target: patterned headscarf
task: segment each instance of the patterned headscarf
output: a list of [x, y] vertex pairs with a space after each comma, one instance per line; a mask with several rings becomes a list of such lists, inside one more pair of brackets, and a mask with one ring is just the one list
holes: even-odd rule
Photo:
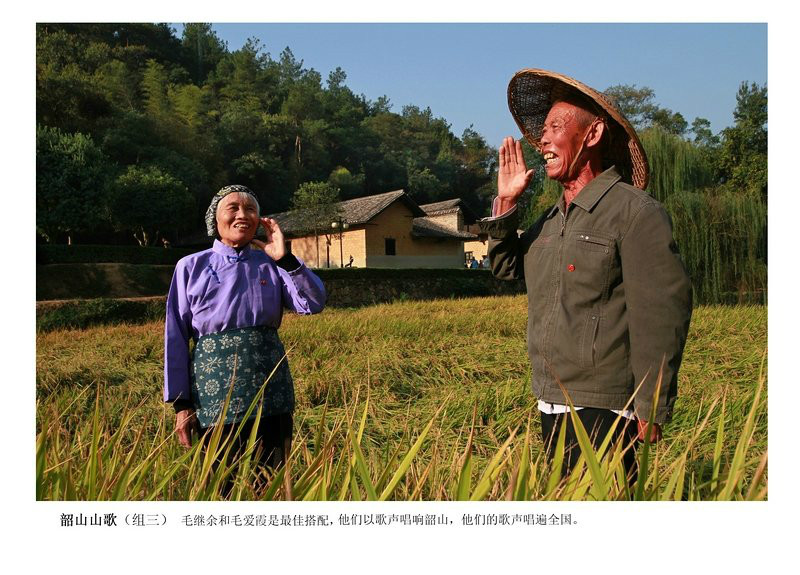
[[219, 238], [216, 221], [216, 214], [217, 208], [222, 199], [231, 193], [245, 193], [252, 196], [258, 207], [258, 201], [255, 193], [245, 186], [239, 185], [230, 185], [224, 187], [217, 192], [212, 199], [205, 216], [208, 237]]

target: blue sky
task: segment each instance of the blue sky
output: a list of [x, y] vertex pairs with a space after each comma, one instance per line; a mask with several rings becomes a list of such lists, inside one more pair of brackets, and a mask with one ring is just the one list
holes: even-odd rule
[[[600, 90], [616, 84], [631, 84], [653, 88], [658, 104], [683, 114], [689, 123], [697, 116], [709, 119], [715, 132], [732, 124], [736, 91], [742, 81], [767, 83], [767, 24], [474, 24], [222, 24], [212, 25], [217, 34], [233, 50], [239, 49], [248, 37], [259, 38], [265, 51], [276, 58], [287, 45], [306, 68], [315, 68], [324, 77], [339, 65], [347, 74], [347, 86], [373, 101], [385, 93], [398, 113], [406, 103], [431, 108], [434, 114], [449, 121], [456, 136], [471, 124], [496, 147], [505, 135], [520, 136], [506, 105], [506, 83], [517, 70], [531, 66], [562, 72]], [[172, 24], [180, 33], [181, 24]]]

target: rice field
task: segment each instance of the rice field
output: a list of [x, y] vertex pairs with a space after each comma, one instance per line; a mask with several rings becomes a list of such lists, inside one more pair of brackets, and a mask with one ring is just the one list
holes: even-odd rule
[[297, 395], [293, 449], [288, 466], [260, 478], [247, 453], [238, 465], [211, 467], [213, 451], [226, 449], [225, 437], [214, 437], [209, 450], [181, 448], [173, 432], [174, 412], [160, 401], [163, 379], [163, 322], [44, 332], [37, 334], [37, 500], [211, 500], [221, 498], [220, 485], [230, 478], [236, 483], [229, 499], [398, 500], [728, 499], [767, 499], [767, 395], [766, 382], [767, 308], [763, 306], [708, 306], [695, 309], [679, 381], [679, 397], [672, 422], [666, 426], [663, 441], [639, 448], [640, 478], [631, 491], [621, 476], [621, 445], [610, 444], [598, 454], [587, 449], [573, 473], [562, 480], [544, 460], [535, 398], [531, 394], [525, 343], [526, 296], [393, 303], [356, 309], [331, 309], [312, 317], [285, 316], [280, 333], [287, 349]]

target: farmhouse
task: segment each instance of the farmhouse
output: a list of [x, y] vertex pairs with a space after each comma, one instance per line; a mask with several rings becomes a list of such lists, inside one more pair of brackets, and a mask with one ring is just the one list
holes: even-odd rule
[[439, 202], [419, 206], [428, 214], [428, 218], [451, 229], [456, 229], [473, 235], [473, 239], [465, 239], [463, 246], [463, 263], [468, 265], [474, 258], [481, 262], [488, 254], [488, 235], [481, 232], [477, 223], [479, 216], [459, 198]]
[[303, 259], [310, 267], [346, 267], [350, 265], [359, 267], [410, 268], [462, 268], [465, 263], [465, 242], [480, 242], [478, 235], [465, 231], [465, 227], [476, 222], [475, 214], [459, 199], [419, 206], [403, 189], [390, 192], [343, 201], [336, 204], [330, 223], [319, 224], [318, 235], [309, 229], [307, 214], [300, 210], [290, 211], [272, 215], [279, 223], [287, 239], [291, 252]]

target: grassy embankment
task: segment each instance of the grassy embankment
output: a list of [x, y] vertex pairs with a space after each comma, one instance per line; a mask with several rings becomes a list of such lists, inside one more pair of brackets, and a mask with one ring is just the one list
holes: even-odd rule
[[[567, 481], [558, 482], [542, 460], [536, 404], [530, 392], [525, 343], [526, 298], [522, 296], [402, 303], [357, 309], [328, 310], [314, 317], [287, 316], [281, 329], [297, 389], [294, 451], [287, 471], [269, 479], [265, 490], [254, 490], [252, 465], [239, 465], [232, 498], [357, 499], [627, 499], [615, 446], [600, 460], [590, 456]], [[163, 321], [139, 325], [122, 325], [40, 333], [37, 337], [37, 498], [47, 499], [213, 499], [226, 468], [212, 471], [202, 450], [182, 450], [172, 434], [174, 414], [160, 402], [163, 362]], [[695, 310], [679, 382], [680, 393], [673, 422], [666, 427], [665, 440], [639, 453], [648, 458], [634, 495], [637, 499], [766, 499], [767, 424], [766, 385], [767, 308], [757, 307], [702, 307]]]

